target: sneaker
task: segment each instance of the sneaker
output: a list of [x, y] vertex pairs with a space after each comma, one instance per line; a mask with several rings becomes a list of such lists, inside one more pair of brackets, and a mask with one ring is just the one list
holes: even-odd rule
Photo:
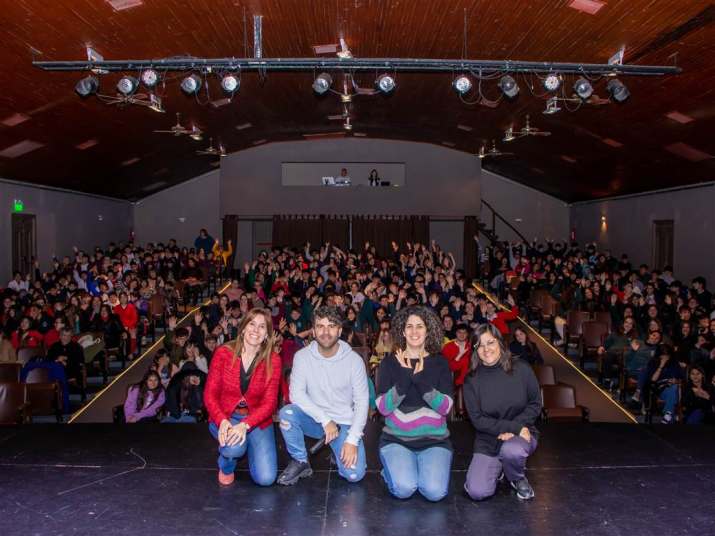
[[661, 420], [661, 424], [671, 424], [673, 421], [673, 414], [670, 412], [665, 412], [663, 415]]
[[505, 476], [504, 471], [503, 472], [502, 470], [497, 479], [498, 482], [502, 482], [504, 480]]
[[235, 477], [233, 473], [229, 474], [225, 474], [220, 469], [218, 472], [218, 481], [221, 486], [229, 486], [234, 483]]
[[295, 460], [291, 460], [291, 461], [278, 478], [276, 483], [286, 486], [293, 485], [298, 482], [299, 479], [311, 476], [313, 473], [311, 466], [308, 462], [299, 462]]
[[532, 499], [535, 495], [533, 489], [526, 478], [523, 478], [517, 481], [510, 482], [511, 486], [516, 490], [517, 497], [522, 500], [528, 500]]
[[633, 395], [632, 397], [632, 401], [635, 403], [640, 403], [640, 391], [638, 390], [636, 390]]

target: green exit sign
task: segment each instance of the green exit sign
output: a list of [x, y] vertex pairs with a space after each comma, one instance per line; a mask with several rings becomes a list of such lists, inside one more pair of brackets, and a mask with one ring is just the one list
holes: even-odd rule
[[13, 208], [14, 212], [23, 212], [24, 210], [24, 204], [22, 200], [15, 199], [13, 204]]

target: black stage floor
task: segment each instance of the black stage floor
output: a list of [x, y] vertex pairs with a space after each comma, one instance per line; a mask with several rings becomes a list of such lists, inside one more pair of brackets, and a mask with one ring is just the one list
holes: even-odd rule
[[[259, 488], [251, 483], [243, 460], [235, 485], [224, 490], [217, 487], [214, 444], [204, 425], [40, 425], [0, 430], [0, 535], [15, 535], [267, 535], [425, 535], [446, 536], [462, 534], [577, 535], [715, 535], [715, 430], [701, 427], [652, 427], [618, 424], [544, 425], [541, 444], [529, 463], [528, 475], [537, 495], [532, 502], [520, 502], [504, 484], [491, 500], [474, 504], [462, 492], [473, 432], [465, 422], [453, 427], [455, 450], [450, 494], [442, 503], [432, 504], [417, 496], [406, 502], [390, 498], [381, 480], [375, 446], [377, 431], [370, 428], [367, 441], [369, 473], [360, 484], [348, 484], [331, 469], [326, 448], [312, 462], [317, 474], [293, 487]], [[279, 439], [279, 469], [285, 465], [286, 454]]]

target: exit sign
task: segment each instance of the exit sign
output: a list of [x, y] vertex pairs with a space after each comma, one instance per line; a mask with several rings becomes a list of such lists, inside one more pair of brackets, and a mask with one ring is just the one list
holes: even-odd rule
[[13, 208], [14, 212], [23, 212], [24, 210], [24, 204], [22, 200], [15, 199], [13, 204]]

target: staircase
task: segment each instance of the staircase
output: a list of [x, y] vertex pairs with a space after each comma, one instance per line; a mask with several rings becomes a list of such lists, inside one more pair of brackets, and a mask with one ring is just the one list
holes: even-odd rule
[[491, 228], [485, 222], [480, 219], [479, 224], [478, 222], [479, 233], [487, 238], [492, 246], [499, 242], [499, 238], [496, 232], [496, 223], [499, 221], [510, 229], [524, 242], [528, 243], [528, 239], [517, 229], [499, 213], [486, 201], [481, 199], [480, 214], [482, 213], [482, 207], [486, 207], [491, 213]]

